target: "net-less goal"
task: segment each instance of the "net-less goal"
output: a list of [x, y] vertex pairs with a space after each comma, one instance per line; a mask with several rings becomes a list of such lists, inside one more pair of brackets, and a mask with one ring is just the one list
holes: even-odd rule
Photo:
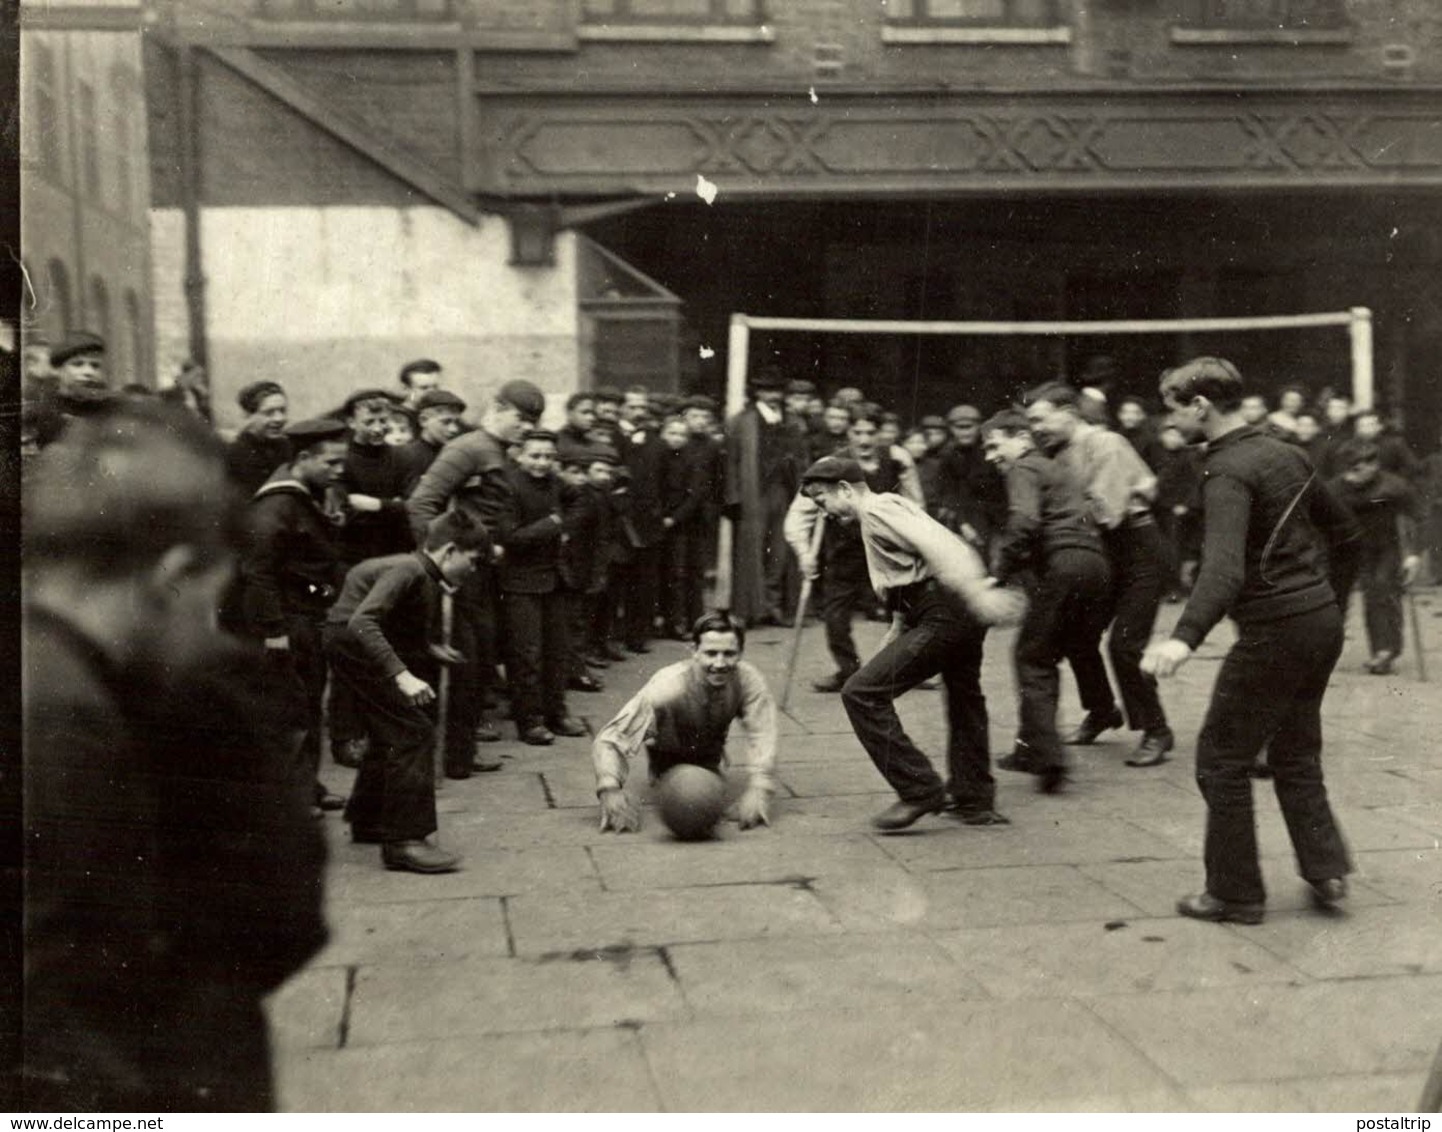
[[[1372, 408], [1374, 401], [1372, 311], [1367, 307], [1354, 307], [1346, 311], [1273, 316], [1087, 321], [927, 321], [759, 317], [736, 312], [731, 317], [728, 342], [726, 412], [729, 417], [744, 408], [751, 336], [753, 332], [778, 333], [952, 336], [1070, 336], [1252, 332], [1334, 327], [1346, 329], [1350, 341], [1352, 400], [1357, 408]], [[722, 608], [730, 608], [731, 540], [730, 522], [722, 521], [718, 550], [716, 604]]]

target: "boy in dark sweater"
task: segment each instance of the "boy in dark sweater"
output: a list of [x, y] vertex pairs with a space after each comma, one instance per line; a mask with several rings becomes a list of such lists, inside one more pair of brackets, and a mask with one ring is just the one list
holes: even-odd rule
[[423, 873], [449, 872], [459, 867], [459, 858], [430, 844], [426, 839], [437, 829], [433, 759], [437, 731], [433, 713], [439, 666], [463, 663], [464, 658], [447, 642], [438, 642], [443, 591], [451, 594], [491, 552], [487, 532], [462, 512], [448, 512], [430, 522], [422, 551], [368, 559], [348, 571], [340, 596], [327, 618], [325, 644], [335, 678], [348, 689], [372, 743], [355, 782], [345, 815], [357, 843], [380, 843], [385, 868]]
[[349, 566], [370, 558], [405, 552], [415, 545], [409, 528], [405, 498], [413, 477], [407, 457], [386, 440], [398, 399], [386, 390], [370, 389], [354, 392], [345, 402], [343, 413], [351, 433], [340, 483], [346, 498], [346, 520], [341, 533], [342, 550]]
[[[1356, 517], [1362, 529], [1358, 569], [1363, 593], [1365, 626], [1372, 655], [1367, 671], [1379, 675], [1391, 674], [1404, 647], [1402, 592], [1417, 576], [1421, 564], [1416, 535], [1422, 512], [1415, 489], [1400, 475], [1382, 469], [1382, 454], [1378, 446], [1370, 441], [1354, 439], [1339, 446], [1336, 456], [1342, 471], [1330, 486]], [[1334, 570], [1338, 598], [1345, 614], [1352, 579]]]
[[1207, 806], [1204, 890], [1179, 901], [1179, 914], [1208, 921], [1260, 922], [1265, 914], [1265, 891], [1258, 858], [1251, 779], [1255, 759], [1264, 749], [1301, 873], [1319, 905], [1332, 906], [1344, 898], [1351, 862], [1330, 807], [1323, 777], [1321, 703], [1343, 643], [1342, 619], [1326, 574], [1325, 556], [1342, 554], [1358, 535], [1356, 522], [1295, 447], [1245, 423], [1241, 411], [1244, 389], [1240, 372], [1223, 359], [1202, 357], [1166, 373], [1160, 388], [1172, 423], [1190, 440], [1206, 439], [1203, 548], [1198, 579], [1170, 638], [1148, 645], [1140, 669], [1159, 678], [1172, 676], [1226, 614], [1237, 624], [1237, 640], [1222, 662], [1197, 745], [1196, 779]]
[[533, 429], [522, 441], [514, 464], [505, 469], [509, 490], [504, 508], [497, 518], [498, 541], [504, 548], [500, 569], [509, 650], [507, 664], [513, 715], [522, 741], [532, 745], [550, 745], [558, 734], [570, 737], [586, 735], [585, 727], [566, 712], [566, 677], [570, 658], [567, 625], [567, 602], [560, 578], [560, 557], [563, 538], [562, 487], [552, 470], [555, 460], [555, 433]]
[[[1097, 526], [1091, 516], [1081, 487], [1061, 466], [1035, 450], [1026, 418], [1015, 411], [999, 412], [981, 427], [986, 460], [1004, 474], [1010, 503], [1006, 524], [994, 541], [991, 573], [1000, 584], [1017, 583], [1025, 588], [1030, 603], [1017, 637], [1014, 656], [1020, 715], [1015, 751], [997, 763], [1001, 768], [1037, 773], [1039, 789], [1054, 793], [1066, 780], [1066, 755], [1056, 727], [1060, 660], [1094, 651], [1108, 621], [1110, 573]], [[1085, 704], [1088, 710], [1104, 708], [1105, 704]]]
[[568, 626], [571, 659], [567, 686], [577, 690], [598, 690], [600, 682], [588, 674], [587, 667], [608, 668], [611, 660], [604, 653], [604, 637], [598, 611], [605, 595], [612, 517], [610, 498], [618, 456], [607, 447], [572, 449], [563, 462], [563, 502], [560, 571], [570, 609]]
[[662, 423], [657, 454], [661, 521], [660, 612], [670, 636], [677, 640], [689, 640], [691, 625], [699, 614], [704, 563], [693, 557], [695, 542], [690, 536], [691, 522], [703, 503], [705, 467], [690, 449], [690, 430], [684, 418], [673, 416]]

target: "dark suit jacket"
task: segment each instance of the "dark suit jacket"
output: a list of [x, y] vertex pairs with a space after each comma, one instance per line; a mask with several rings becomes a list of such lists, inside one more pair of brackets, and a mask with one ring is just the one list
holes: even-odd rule
[[536, 480], [514, 465], [507, 470], [507, 502], [498, 519], [498, 541], [505, 549], [500, 564], [500, 579], [503, 592], [527, 594], [545, 594], [557, 590], [563, 527], [554, 517], [562, 514], [561, 485], [554, 476]]
[[31, 609], [25, 623], [26, 911], [25, 1111], [263, 1110], [274, 1106], [262, 998], [295, 972], [327, 939], [321, 908], [324, 841], [309, 812], [311, 782], [298, 773], [287, 741], [266, 709], [268, 668], [257, 656], [222, 637], [212, 658], [177, 672], [157, 660], [145, 668], [119, 669], [86, 637], [54, 613]]

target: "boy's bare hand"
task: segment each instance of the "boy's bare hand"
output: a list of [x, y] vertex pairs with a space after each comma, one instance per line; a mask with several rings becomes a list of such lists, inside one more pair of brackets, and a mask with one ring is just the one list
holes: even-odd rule
[[431, 644], [428, 650], [431, 656], [443, 664], [450, 665], [457, 665], [465, 663], [465, 656], [452, 646], [444, 644]]

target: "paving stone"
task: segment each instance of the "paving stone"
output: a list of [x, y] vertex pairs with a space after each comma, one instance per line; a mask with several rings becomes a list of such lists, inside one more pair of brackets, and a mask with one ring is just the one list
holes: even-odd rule
[[1437, 911], [1442, 910], [1442, 848], [1432, 849], [1354, 853], [1355, 878], [1392, 899], [1424, 904]]
[[1372, 1113], [1404, 1113], [1416, 1111], [1428, 1076], [1424, 1070], [1412, 1073], [1345, 1075], [1288, 1080], [1285, 1085], [1300, 1098], [1298, 1111], [1309, 1112]]
[[494, 1033], [603, 1027], [624, 1023], [689, 1016], [683, 998], [656, 952], [640, 950], [574, 958], [568, 955], [542, 961], [520, 958], [431, 965], [363, 967], [358, 971], [350, 1005], [348, 1047]]
[[774, 884], [608, 893], [583, 898], [574, 893], [517, 897], [509, 901], [510, 923], [519, 955], [626, 946], [664, 945], [672, 943], [837, 932], [841, 926], [811, 892], [787, 885]]
[[509, 953], [504, 915], [498, 899], [457, 897], [448, 899], [414, 900], [392, 903], [360, 903], [349, 905], [332, 900], [326, 916], [333, 932], [330, 942], [314, 961], [317, 966], [437, 963], [488, 957], [504, 957]]
[[1370, 812], [1377, 817], [1413, 825], [1432, 837], [1434, 848], [1442, 847], [1438, 840], [1442, 838], [1442, 802], [1434, 801], [1419, 801], [1414, 799], [1402, 804], [1376, 808]]
[[378, 846], [349, 846], [348, 858], [332, 869], [328, 885], [329, 896], [337, 906], [359, 903], [385, 903], [505, 895], [526, 892], [575, 889], [595, 890], [598, 885], [597, 875], [583, 846], [574, 846], [503, 849], [491, 845], [475, 844], [462, 828], [443, 831], [441, 845], [462, 854], [464, 866], [457, 872], [424, 876], [402, 871], [387, 870], [381, 865]]
[[778, 763], [778, 777], [792, 793], [800, 797], [811, 797], [856, 794], [875, 795], [882, 799], [876, 808], [881, 809], [895, 794], [853, 738], [850, 743], [854, 757], [834, 764], [803, 763], [799, 764]]
[[346, 998], [347, 970], [343, 967], [322, 967], [312, 965], [291, 978], [265, 1000], [265, 1011], [269, 1022], [272, 1046], [278, 1051], [318, 1048], [337, 1048]]
[[[437, 812], [442, 815], [467, 812], [495, 813], [500, 812], [533, 812], [548, 808], [537, 772], [526, 768], [519, 760], [511, 760], [501, 771], [474, 775], [470, 779], [447, 782], [437, 794]], [[447, 821], [442, 817], [441, 828], [444, 834]]]
[[1394, 905], [1356, 909], [1326, 917], [1271, 917], [1262, 925], [1247, 930], [1248, 937], [1295, 968], [1321, 979], [1381, 975], [1442, 973], [1442, 920], [1437, 907]]
[[1099, 923], [1022, 925], [930, 933], [991, 996], [999, 998], [1055, 998], [1298, 981], [1298, 971], [1246, 937], [1219, 935], [1214, 926], [1181, 919], [1135, 919]]
[[933, 873], [909, 873], [899, 869], [819, 879], [812, 887], [817, 897], [851, 930], [874, 931], [899, 926], [920, 926], [925, 928], [982, 927], [1016, 923], [1103, 922], [1140, 915], [1138, 907], [1102, 887], [1070, 866], [1033, 866], [1025, 867], [972, 869]]
[[836, 874], [858, 868], [885, 866], [890, 859], [869, 837], [857, 835], [823, 838], [784, 838], [772, 828], [763, 827], [743, 832], [728, 826], [717, 840], [693, 843], [672, 842], [659, 853], [656, 846], [633, 839], [594, 847], [591, 853], [607, 890], [663, 889], [725, 884], [763, 883]]
[[897, 1010], [780, 1015], [744, 1020], [713, 1020], [643, 1027], [641, 1038], [667, 1109], [686, 1111], [901, 1111], [1043, 1110], [1078, 1097], [1109, 1096], [1118, 1107], [1131, 1097], [1166, 1098], [1165, 1107], [1180, 1106], [1183, 1096], [1139, 1052], [1096, 1019], [1071, 1003], [963, 1003], [932, 1011]]
[[[1341, 810], [1333, 805], [1337, 822], [1349, 847], [1355, 851], [1406, 848], [1429, 848], [1436, 839], [1415, 826], [1366, 809]], [[1182, 813], [1159, 813], [1132, 819], [1136, 825], [1175, 845], [1186, 854], [1199, 857], [1203, 848], [1205, 829], [1205, 810], [1199, 810], [1194, 818]], [[1254, 789], [1254, 809], [1259, 850], [1263, 857], [1292, 856], [1290, 836], [1271, 790], [1262, 784], [1262, 789]]]
[[1167, 1074], [1186, 1085], [1339, 1074], [1408, 1073], [1430, 1064], [1442, 1029], [1442, 975], [1308, 983], [1301, 986], [1280, 985], [1217, 988], [1202, 992], [1173, 992], [1088, 999], [1088, 1006], [1139, 1047]]
[[1189, 1087], [1186, 1091], [1188, 1109], [1198, 1112], [1220, 1113], [1247, 1112], [1297, 1112], [1305, 1110], [1305, 1102], [1289, 1081], [1239, 1082], [1216, 1085], [1200, 1085]]
[[715, 1015], [753, 1016], [802, 1011], [853, 1012], [869, 1008], [886, 1009], [910, 1004], [935, 1007], [949, 1002], [987, 997], [980, 985], [939, 946], [917, 933], [821, 936], [676, 945], [667, 951], [689, 1005], [698, 1016]]
[[1179, 850], [1168, 842], [1120, 819], [1087, 817], [1060, 810], [1044, 815], [1030, 809], [1013, 808], [1007, 815], [1013, 823], [1007, 827], [968, 827], [954, 822], [947, 836], [886, 837], [883, 842], [889, 854], [911, 869], [934, 870], [1020, 865], [1038, 865], [1180, 856]]
[[283, 1112], [657, 1112], [657, 1102], [636, 1034], [628, 1029], [614, 1029], [458, 1037], [439, 1041], [413, 1042], [321, 1053], [310, 1052], [282, 1063], [277, 1076]]
[[[1175, 908], [1179, 898], [1201, 891], [1205, 886], [1205, 871], [1200, 855], [1192, 858], [1177, 858], [1172, 860], [1117, 863], [1085, 863], [1078, 866], [1082, 873], [1145, 910], [1148, 915], [1159, 917], [1176, 916]], [[1265, 858], [1261, 861], [1269, 917], [1292, 912], [1310, 911], [1313, 906], [1310, 888], [1296, 875], [1294, 863], [1287, 859]], [[1358, 909], [1388, 903], [1391, 898], [1353, 879], [1348, 904]]]

